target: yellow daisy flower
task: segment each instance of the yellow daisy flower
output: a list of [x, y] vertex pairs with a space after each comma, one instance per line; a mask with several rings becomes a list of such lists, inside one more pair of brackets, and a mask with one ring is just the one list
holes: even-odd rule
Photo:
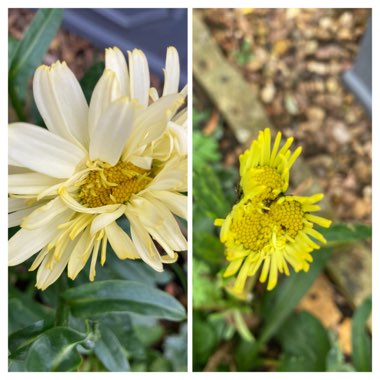
[[252, 142], [250, 149], [246, 150], [240, 157], [240, 173], [241, 179], [240, 184], [243, 194], [257, 195], [259, 200], [268, 199], [273, 200], [281, 193], [285, 192], [288, 188], [289, 178], [289, 172], [292, 166], [303, 149], [299, 147], [292, 153], [289, 149], [293, 142], [293, 137], [288, 138], [280, 150], [281, 132], [278, 132], [271, 150], [271, 136], [270, 129], [266, 128], [264, 131], [260, 131], [257, 139]]
[[273, 150], [270, 149], [270, 133], [267, 129], [259, 133], [259, 138], [253, 142], [251, 148], [240, 156], [241, 167], [240, 172], [242, 176], [241, 183], [244, 193], [243, 197], [232, 209], [226, 219], [217, 219], [214, 225], [221, 226], [220, 239], [226, 246], [225, 256], [230, 263], [224, 273], [224, 277], [238, 275], [231, 291], [237, 295], [243, 294], [247, 278], [253, 276], [261, 269], [260, 282], [264, 282], [268, 280], [267, 289], [271, 290], [276, 286], [278, 278], [278, 272], [290, 275], [288, 264], [297, 272], [301, 270], [308, 271], [309, 265], [313, 258], [310, 253], [320, 247], [313, 239], [326, 244], [324, 237], [314, 228], [315, 224], [328, 228], [332, 222], [311, 213], [321, 209], [316, 203], [323, 198], [323, 194], [317, 194], [310, 197], [287, 196], [282, 193], [288, 188], [289, 170], [300, 153], [300, 147], [292, 154], [289, 149], [293, 139], [288, 139], [284, 146], [279, 150], [281, 134], [277, 134]]
[[[37, 69], [33, 82], [34, 98], [48, 129], [24, 123], [14, 123], [9, 126], [9, 227], [21, 224], [21, 228], [9, 241], [9, 265], [18, 265], [40, 251], [30, 269], [38, 269], [36, 287], [45, 289], [56, 280], [67, 266], [69, 278], [75, 279], [91, 256], [90, 280], [94, 280], [96, 263], [100, 254], [101, 265], [106, 259], [107, 241], [120, 259], [141, 259], [157, 271], [163, 271], [163, 264], [177, 261], [177, 252], [187, 250], [187, 243], [174, 216], [186, 217], [187, 197], [180, 193], [187, 191], [187, 157], [169, 146], [170, 152], [163, 152], [164, 148], [156, 149], [157, 143], [167, 131], [169, 123], [185, 113], [176, 114], [185, 101], [186, 94], [178, 92], [179, 75], [170, 75], [179, 72], [178, 61], [168, 59], [165, 68], [165, 90], [160, 98], [152, 100], [148, 64], [145, 56], [139, 49], [129, 53], [128, 67], [122, 53], [115, 48], [107, 50], [105, 71], [95, 87], [89, 106], [74, 75], [65, 63], [57, 62], [50, 67], [42, 66]], [[115, 221], [123, 215], [129, 220], [130, 233], [125, 232]], [[161, 255], [154, 242], [159, 244], [165, 253]], [[172, 48], [168, 48], [168, 55], [174, 54]]]

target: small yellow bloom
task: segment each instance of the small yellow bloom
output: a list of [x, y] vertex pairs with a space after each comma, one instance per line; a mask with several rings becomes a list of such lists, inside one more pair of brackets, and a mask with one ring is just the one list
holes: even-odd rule
[[281, 134], [277, 134], [272, 152], [270, 131], [267, 129], [260, 133], [258, 139], [253, 142], [250, 149], [240, 156], [241, 185], [244, 196], [232, 209], [226, 219], [216, 219], [215, 224], [221, 227], [220, 238], [226, 247], [226, 258], [230, 263], [224, 273], [225, 277], [237, 275], [233, 290], [235, 294], [243, 293], [247, 277], [253, 276], [261, 269], [260, 282], [268, 281], [267, 287], [269, 291], [276, 286], [279, 272], [289, 275], [288, 263], [297, 272], [301, 270], [308, 271], [309, 264], [312, 260], [311, 252], [321, 247], [312, 238], [322, 243], [326, 242], [322, 235], [314, 229], [314, 223], [329, 228], [331, 221], [311, 214], [321, 208], [316, 203], [323, 198], [323, 194], [317, 194], [311, 197], [289, 196], [283, 194], [288, 189], [289, 170], [302, 150], [298, 147], [293, 154], [288, 150], [294, 139], [288, 139], [284, 146], [279, 150]]

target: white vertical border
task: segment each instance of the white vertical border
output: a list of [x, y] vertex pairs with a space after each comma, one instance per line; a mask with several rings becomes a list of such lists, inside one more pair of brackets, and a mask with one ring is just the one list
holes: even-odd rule
[[193, 159], [192, 161], [193, 153], [193, 146], [192, 142], [193, 130], [193, 86], [192, 63], [193, 62], [192, 55], [193, 51], [192, 46], [192, 42], [193, 38], [192, 33], [192, 25], [193, 13], [191, 8], [188, 8], [188, 25], [187, 32], [188, 50], [187, 54], [188, 60], [188, 86], [189, 90], [188, 95], [188, 172], [188, 269], [187, 271], [188, 277], [187, 281], [188, 285], [188, 317], [187, 321], [188, 325], [187, 356], [188, 360], [188, 372], [192, 372], [192, 351], [193, 333], [192, 335], [193, 327], [193, 312], [192, 303], [193, 299], [192, 295], [193, 263], [193, 169]]

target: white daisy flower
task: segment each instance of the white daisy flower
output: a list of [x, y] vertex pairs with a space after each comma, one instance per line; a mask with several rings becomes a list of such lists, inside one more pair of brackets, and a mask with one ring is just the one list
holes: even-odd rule
[[[80, 86], [74, 75], [64, 62], [37, 68], [33, 82], [34, 99], [48, 129], [25, 123], [9, 124], [9, 227], [21, 224], [21, 228], [9, 241], [9, 266], [18, 265], [39, 252], [30, 270], [38, 269], [36, 286], [44, 290], [57, 279], [67, 266], [69, 278], [74, 279], [91, 257], [90, 280], [94, 280], [96, 263], [100, 254], [101, 265], [105, 263], [107, 241], [120, 259], [141, 259], [157, 271], [163, 271], [163, 263], [171, 263], [177, 260], [177, 252], [187, 250], [187, 243], [174, 216], [186, 218], [187, 197], [180, 193], [187, 191], [187, 159], [184, 136], [166, 145], [170, 152], [164, 152], [164, 141], [171, 132], [172, 125], [186, 125], [186, 111], [177, 112], [185, 101], [186, 91], [178, 92], [179, 74], [179, 60], [166, 58], [164, 94], [149, 104], [149, 94], [153, 92], [150, 88], [149, 68], [145, 55], [138, 49], [128, 53], [128, 68], [121, 50], [115, 48], [106, 50], [106, 68], [95, 88], [88, 106]], [[125, 214], [131, 226], [128, 234], [115, 221]], [[174, 48], [168, 48], [168, 56], [177, 54]], [[161, 255], [155, 241], [165, 253]]]

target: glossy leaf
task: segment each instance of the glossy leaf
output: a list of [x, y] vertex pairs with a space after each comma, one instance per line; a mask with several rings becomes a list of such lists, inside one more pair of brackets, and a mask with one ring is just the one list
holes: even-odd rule
[[11, 35], [9, 33], [8, 38], [8, 69], [9, 69], [11, 65], [17, 48], [18, 42], [18, 40]]
[[42, 320], [38, 321], [33, 324], [19, 330], [15, 332], [8, 337], [8, 348], [11, 354], [11, 357], [15, 357], [20, 358], [21, 355], [26, 352], [30, 345], [36, 340], [39, 335], [48, 329], [52, 327], [53, 319], [48, 320]]
[[337, 224], [333, 223], [330, 228], [326, 229], [319, 229], [319, 230], [327, 240], [327, 246], [335, 246], [341, 244], [346, 244], [361, 240], [370, 239], [372, 236], [372, 228], [370, 225], [360, 224]]
[[10, 288], [10, 291], [8, 305], [8, 309], [9, 333], [12, 333], [40, 320], [44, 319], [53, 315], [53, 312], [39, 303], [35, 301], [27, 295], [20, 292], [13, 288]]
[[369, 336], [367, 332], [366, 323], [370, 315], [372, 307], [372, 302], [370, 297], [361, 304], [359, 308], [355, 311], [352, 322], [352, 357], [354, 366], [357, 371], [363, 372], [367, 372], [372, 371], [371, 348], [371, 341]]
[[76, 331], [66, 327], [55, 327], [40, 335], [40, 336], [32, 345], [29, 350], [26, 360], [26, 367], [28, 371], [69, 371], [78, 367], [81, 362], [81, 357], [76, 349], [78, 344], [85, 342], [87, 338], [85, 334]]
[[326, 371], [326, 361], [328, 353], [330, 349], [330, 344], [328, 334], [320, 321], [309, 313], [302, 312], [298, 314], [294, 314], [289, 318], [286, 321], [278, 331], [275, 338], [280, 342], [283, 350], [283, 355], [278, 370], [287, 372], [314, 371]]
[[162, 291], [142, 283], [133, 281], [113, 280], [108, 280], [82, 285], [68, 290], [63, 295], [70, 306], [72, 312], [75, 316], [89, 318], [96, 315], [113, 312], [125, 312], [145, 315], [153, 317], [177, 321], [182, 320], [186, 317], [185, 309], [175, 298]]
[[94, 349], [94, 351], [98, 358], [102, 363], [109, 371], [116, 372], [125, 372], [130, 371], [130, 366], [127, 357], [126, 351], [123, 347], [119, 339], [112, 330], [105, 325], [100, 325], [100, 331], [101, 337], [96, 342]]
[[25, 98], [25, 93], [28, 80], [38, 65], [40, 65], [47, 50], [62, 21], [63, 13], [63, 9], [49, 9], [47, 8], [38, 10], [31, 24], [22, 38], [19, 42], [13, 57], [11, 66], [9, 70], [9, 80], [10, 86], [14, 89], [21, 100]]

